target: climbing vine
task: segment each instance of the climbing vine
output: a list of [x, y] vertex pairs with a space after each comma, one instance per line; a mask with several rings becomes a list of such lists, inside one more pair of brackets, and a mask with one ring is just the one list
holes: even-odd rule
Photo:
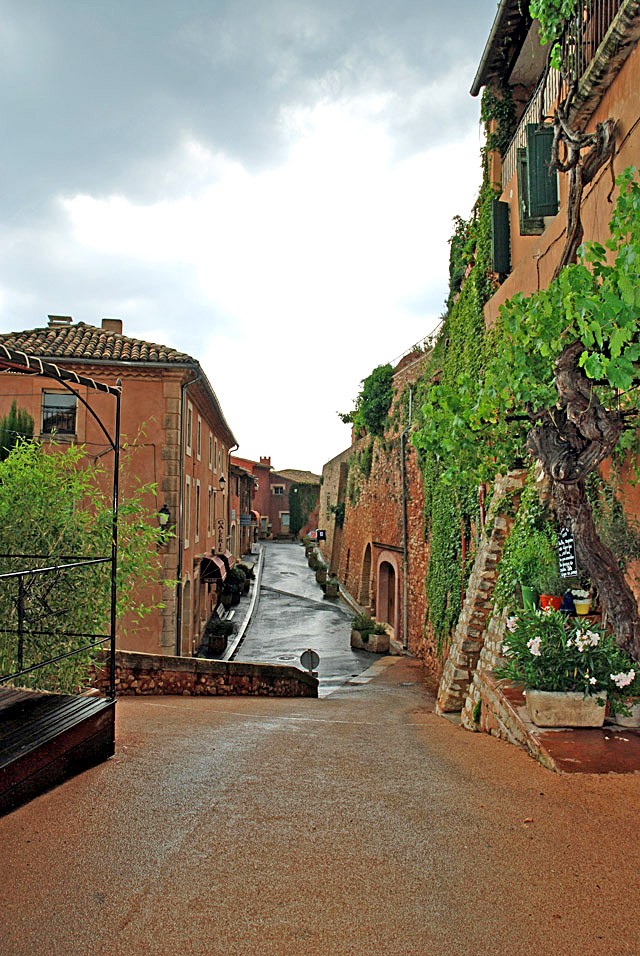
[[294, 537], [298, 535], [299, 531], [307, 524], [310, 516], [317, 506], [319, 494], [318, 485], [300, 482], [291, 485], [289, 491], [289, 512], [290, 530]]

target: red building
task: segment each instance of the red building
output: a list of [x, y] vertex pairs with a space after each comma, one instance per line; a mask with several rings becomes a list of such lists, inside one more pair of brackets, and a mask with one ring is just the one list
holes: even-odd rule
[[[163, 551], [164, 579], [160, 593], [148, 593], [140, 582], [145, 602], [165, 605], [140, 621], [131, 622], [117, 635], [120, 649], [168, 654], [192, 654], [217, 599], [215, 587], [201, 579], [202, 558], [227, 550], [231, 542], [228, 518], [229, 451], [238, 445], [205, 372], [194, 358], [175, 349], [123, 335], [121, 320], [104, 319], [100, 328], [72, 321], [71, 317], [50, 316], [48, 326], [0, 335], [0, 343], [108, 384], [122, 383], [121, 440], [131, 454], [121, 471], [124, 494], [129, 480], [156, 484], [157, 494], [148, 506], [167, 515], [175, 534]], [[0, 415], [6, 415], [14, 399], [34, 417], [36, 435], [44, 442], [84, 444], [90, 456], [99, 461], [107, 446], [104, 436], [90, 412], [92, 408], [107, 427], [112, 428], [114, 409], [104, 396], [77, 385], [73, 392], [39, 377], [20, 376], [5, 372], [0, 374]]]
[[[318, 526], [318, 501], [321, 481], [321, 477], [310, 472], [292, 469], [277, 472], [272, 469], [270, 457], [261, 457], [259, 462], [232, 456], [231, 463], [249, 472], [254, 478], [253, 508], [256, 513], [255, 518], [258, 523], [258, 533], [260, 538], [289, 538], [301, 535]], [[302, 525], [295, 535], [291, 532], [291, 495], [300, 493], [302, 486], [311, 489], [317, 488], [317, 495], [311, 494], [311, 506], [302, 511]]]

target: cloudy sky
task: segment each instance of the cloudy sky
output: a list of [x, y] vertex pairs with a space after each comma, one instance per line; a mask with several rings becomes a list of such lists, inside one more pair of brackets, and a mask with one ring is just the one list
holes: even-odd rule
[[102, 316], [122, 317], [125, 333], [185, 350], [204, 366], [245, 458], [270, 454], [275, 467], [315, 470], [349, 444], [349, 430], [335, 413], [350, 410], [363, 378], [377, 365], [393, 360], [435, 328], [446, 296], [449, 239], [454, 214], [468, 215], [480, 182], [479, 102], [468, 94], [496, 9], [494, 0], [145, 0], [0, 0], [1, 197], [0, 332], [45, 326], [49, 312], [100, 326]]

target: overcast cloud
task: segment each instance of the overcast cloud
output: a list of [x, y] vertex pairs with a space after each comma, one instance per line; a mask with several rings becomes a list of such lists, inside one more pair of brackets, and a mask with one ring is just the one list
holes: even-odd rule
[[496, 0], [394, 0], [77, 0], [6, 0], [0, 3], [0, 106], [3, 118], [0, 284], [0, 331], [45, 326], [48, 312], [99, 325], [103, 316], [122, 317], [125, 333], [183, 349], [202, 363], [246, 458], [271, 454], [275, 467], [316, 469], [349, 444], [349, 430], [335, 415], [351, 408], [362, 379], [377, 365], [395, 358], [435, 328], [447, 293], [448, 243], [454, 214], [468, 215], [480, 182], [478, 103], [468, 93], [496, 8]]

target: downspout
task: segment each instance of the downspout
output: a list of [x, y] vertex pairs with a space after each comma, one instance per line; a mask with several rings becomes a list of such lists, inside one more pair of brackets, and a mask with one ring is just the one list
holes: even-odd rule
[[407, 511], [408, 495], [406, 480], [406, 439], [411, 427], [412, 413], [412, 390], [409, 386], [409, 417], [407, 426], [401, 435], [401, 473], [403, 516], [403, 641], [402, 646], [404, 651], [408, 650], [408, 515]]
[[183, 531], [184, 524], [183, 519], [185, 464], [184, 460], [186, 417], [185, 413], [187, 388], [200, 379], [202, 373], [198, 372], [195, 377], [181, 385], [181, 414], [180, 437], [179, 470], [178, 519], [178, 548], [176, 580], [176, 656], [180, 656], [181, 648], [182, 602], [182, 586], [183, 548], [184, 544]]

